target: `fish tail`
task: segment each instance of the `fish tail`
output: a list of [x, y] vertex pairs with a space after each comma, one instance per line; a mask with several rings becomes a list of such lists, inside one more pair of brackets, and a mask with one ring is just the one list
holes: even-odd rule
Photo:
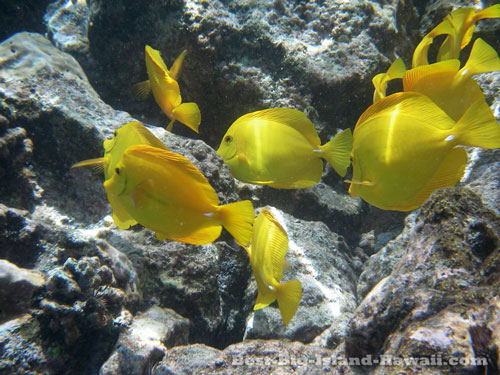
[[494, 48], [479, 37], [474, 43], [468, 60], [464, 67], [460, 71], [463, 75], [470, 76], [478, 74], [496, 71], [500, 71], [500, 60], [498, 55]]
[[292, 280], [278, 285], [276, 288], [276, 296], [283, 321], [286, 326], [296, 313], [301, 298], [302, 290], [300, 281], [296, 280]]
[[457, 123], [455, 127], [457, 139], [456, 142], [461, 145], [479, 147], [491, 149], [496, 148], [500, 148], [500, 126], [495, 119], [491, 110], [484, 100], [485, 99], [479, 99], [470, 106], [459, 121]]
[[222, 225], [235, 239], [238, 244], [244, 247], [247, 246], [250, 241], [252, 234], [252, 229], [254, 218], [254, 209], [252, 204], [249, 200], [245, 200], [224, 205], [219, 207], [219, 217], [222, 223]]
[[323, 152], [322, 157], [326, 159], [334, 169], [340, 176], [345, 176], [348, 168], [351, 162], [350, 158], [350, 154], [352, 149], [352, 134], [350, 129], [345, 129], [331, 140], [321, 147]]
[[201, 116], [199, 108], [196, 103], [183, 103], [173, 109], [172, 113], [175, 119], [176, 120], [182, 123], [198, 133], [198, 128], [201, 122]]

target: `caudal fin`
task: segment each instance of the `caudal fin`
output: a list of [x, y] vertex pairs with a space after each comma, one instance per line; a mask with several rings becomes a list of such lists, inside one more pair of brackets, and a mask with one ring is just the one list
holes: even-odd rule
[[461, 145], [479, 147], [491, 149], [496, 148], [500, 148], [500, 126], [495, 119], [491, 110], [484, 100], [485, 99], [479, 99], [471, 105], [456, 125], [456, 130], [458, 138], [457, 143]]
[[199, 108], [196, 103], [183, 103], [173, 109], [172, 113], [175, 119], [176, 120], [182, 123], [198, 133], [198, 128], [201, 122], [201, 116]]
[[474, 43], [468, 60], [464, 67], [459, 72], [464, 75], [470, 76], [483, 73], [491, 72], [500, 70], [500, 60], [498, 55], [493, 47], [480, 38], [478, 38]]
[[249, 200], [245, 200], [224, 205], [219, 207], [219, 216], [222, 222], [222, 226], [233, 236], [238, 244], [245, 247], [249, 244], [252, 234], [252, 230], [254, 219], [254, 209], [252, 204]]
[[350, 164], [350, 155], [352, 148], [352, 134], [350, 129], [345, 129], [331, 140], [324, 145], [320, 147], [323, 152], [322, 157], [326, 159], [334, 169], [340, 176], [345, 176], [345, 175]]
[[280, 284], [276, 288], [276, 295], [279, 307], [284, 324], [287, 325], [296, 313], [301, 298], [302, 290], [300, 281], [295, 280]]

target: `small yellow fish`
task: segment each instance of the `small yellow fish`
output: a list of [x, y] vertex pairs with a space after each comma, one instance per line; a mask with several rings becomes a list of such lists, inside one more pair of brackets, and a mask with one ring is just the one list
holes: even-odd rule
[[472, 77], [477, 74], [500, 70], [500, 60], [495, 50], [485, 42], [479, 38], [474, 43], [468, 60], [464, 67], [460, 69], [460, 61], [456, 59], [452, 59], [428, 65], [424, 65], [417, 67], [405, 72], [403, 76], [403, 85], [404, 91], [415, 91], [423, 94], [427, 96], [432, 100], [454, 120], [457, 121], [461, 118], [470, 105], [480, 99], [485, 101], [484, 95], [479, 85]]
[[470, 42], [474, 31], [476, 22], [482, 19], [500, 17], [500, 4], [496, 4], [478, 12], [473, 8], [461, 8], [454, 11], [445, 17], [443, 21], [439, 24], [429, 33], [425, 36], [416, 48], [413, 55], [413, 67], [428, 64], [427, 56], [429, 47], [432, 43], [434, 38], [440, 35], [447, 35], [446, 39], [442, 43], [438, 52], [437, 61], [443, 61], [451, 59], [458, 59], [461, 50], [465, 48]]
[[227, 131], [217, 151], [230, 168], [234, 177], [242, 181], [257, 184], [265, 184], [275, 188], [292, 189], [309, 187], [317, 183], [321, 178], [323, 170], [322, 158], [326, 159], [339, 175], [344, 176], [350, 164], [349, 154], [351, 149], [352, 137], [350, 129], [346, 129], [324, 145], [322, 145], [313, 124], [302, 111], [285, 108], [274, 108], [246, 114], [235, 121]]
[[367, 109], [359, 119], [354, 131], [352, 154], [353, 176], [349, 191], [352, 196], [359, 196], [369, 203], [381, 209], [407, 211], [417, 208], [426, 201], [434, 190], [455, 185], [462, 177], [467, 160], [467, 152], [459, 145], [489, 148], [500, 148], [500, 128], [484, 100], [478, 100], [470, 106], [458, 122], [454, 121], [432, 101], [424, 95], [414, 92], [404, 92], [391, 95], [378, 101]]
[[256, 302], [254, 306], [254, 310], [258, 310], [266, 307], [277, 300], [280, 311], [284, 324], [287, 325], [296, 313], [301, 298], [302, 290], [300, 281], [296, 280], [281, 283], [283, 276], [283, 270], [286, 253], [288, 249], [288, 238], [286, 232], [268, 209], [262, 209], [255, 221], [253, 234], [250, 247], [246, 249], [249, 256], [251, 265], [257, 284], [258, 290], [258, 294]]
[[116, 167], [112, 178], [105, 181], [104, 187], [110, 196], [119, 201], [122, 206], [138, 223], [155, 232], [159, 241], [167, 238], [180, 242], [197, 245], [207, 244], [216, 240], [220, 236], [222, 225], [229, 231], [240, 245], [245, 246], [250, 242], [254, 217], [253, 207], [251, 201], [241, 201], [220, 206], [217, 194], [200, 171], [181, 155], [166, 150], [144, 145], [135, 145], [127, 148]]
[[[71, 168], [87, 166], [93, 166], [104, 170], [104, 176], [105, 180], [111, 178], [114, 173], [115, 168], [121, 159], [123, 153], [129, 146], [141, 144], [148, 145], [162, 149], [167, 150], [167, 147], [146, 128], [141, 122], [134, 121], [126, 124], [114, 131], [114, 138], [103, 141], [104, 152], [104, 156], [100, 158], [91, 159], [79, 162], [73, 165]], [[108, 198], [113, 210], [113, 219], [116, 226], [121, 229], [127, 229], [137, 223], [126, 211], [120, 203], [114, 196], [107, 194]]]
[[160, 55], [159, 51], [152, 48], [146, 44], [145, 50], [146, 60], [146, 66], [149, 80], [136, 84], [135, 87], [136, 93], [139, 98], [145, 98], [152, 91], [155, 99], [157, 103], [170, 120], [166, 130], [171, 130], [175, 121], [179, 121], [193, 130], [198, 133], [198, 128], [201, 122], [201, 116], [199, 108], [196, 103], [182, 103], [182, 99], [179, 86], [176, 79], [180, 72], [185, 55], [187, 51], [185, 50], [181, 53], [175, 61], [170, 71], [168, 69]]

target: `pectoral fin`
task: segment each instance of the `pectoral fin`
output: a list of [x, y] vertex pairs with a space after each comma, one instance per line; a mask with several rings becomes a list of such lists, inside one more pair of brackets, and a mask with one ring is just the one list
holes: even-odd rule
[[137, 99], [141, 100], [145, 100], [149, 95], [151, 91], [151, 87], [149, 79], [145, 81], [141, 82], [134, 85], [133, 88], [134, 95]]

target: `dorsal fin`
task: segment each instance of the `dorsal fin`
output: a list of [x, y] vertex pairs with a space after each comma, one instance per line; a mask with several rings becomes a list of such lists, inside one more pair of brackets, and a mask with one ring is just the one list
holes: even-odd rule
[[412, 69], [405, 72], [403, 76], [403, 91], [411, 91], [414, 86], [421, 80], [429, 76], [437, 74], [452, 73], [457, 73], [460, 67], [460, 60], [452, 59], [428, 65], [422, 65]]
[[292, 127], [302, 134], [312, 145], [316, 147], [320, 146], [321, 141], [312, 122], [307, 117], [304, 112], [295, 109], [287, 108], [273, 108], [249, 113], [237, 119], [233, 125], [237, 123], [254, 119], [258, 119], [266, 121], [272, 121]]
[[134, 121], [123, 126], [129, 126], [134, 127], [134, 128], [139, 135], [148, 145], [158, 148], [166, 150], [168, 150], [168, 149], [163, 142], [162, 142], [153, 134], [141, 123], [140, 122]]
[[169, 72], [169, 74], [173, 79], [177, 80], [179, 76], [185, 56], [187, 52], [187, 50], [183, 50], [174, 62]]
[[402, 114], [408, 116], [413, 116], [423, 122], [431, 124], [440, 129], [450, 129], [456, 124], [445, 112], [426, 96], [417, 92], [403, 92], [393, 94], [376, 102], [371, 106], [362, 114], [357, 123], [355, 128], [353, 137], [356, 138], [356, 132], [363, 126], [368, 123], [368, 120], [390, 113], [392, 117]]
[[163, 60], [161, 56], [159, 51], [154, 49], [148, 45], [145, 46], [145, 51], [147, 58], [149, 58], [156, 66], [160, 68], [164, 71], [168, 73], [168, 69]]

